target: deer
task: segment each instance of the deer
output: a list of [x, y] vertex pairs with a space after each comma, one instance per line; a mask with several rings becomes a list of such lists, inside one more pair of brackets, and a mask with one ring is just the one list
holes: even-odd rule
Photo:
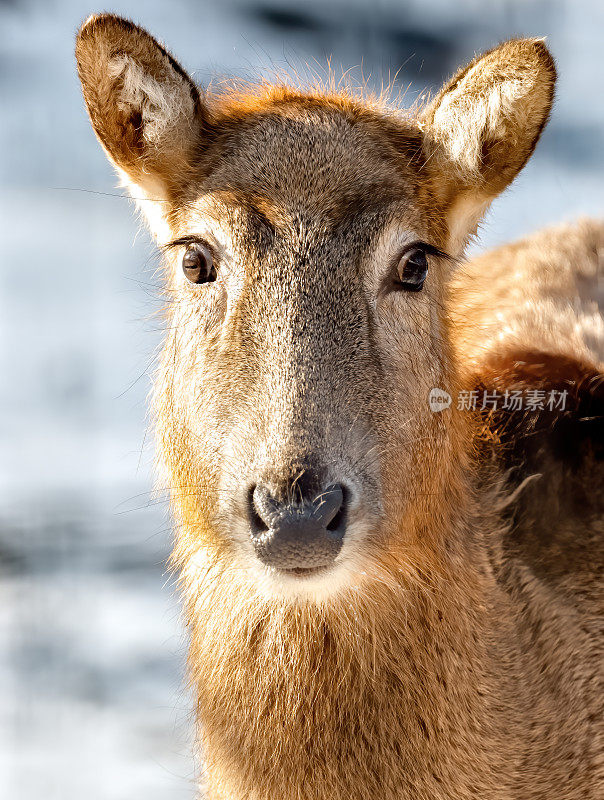
[[[436, 95], [410, 109], [351, 88], [299, 87], [283, 80], [202, 90], [157, 39], [129, 20], [105, 13], [88, 18], [77, 34], [76, 59], [87, 111], [99, 142], [148, 223], [165, 263], [166, 331], [152, 403], [160, 479], [169, 485], [175, 532], [172, 564], [178, 572], [190, 642], [189, 673], [194, 692], [200, 791], [211, 800], [591, 800], [602, 797], [602, 546], [604, 527], [602, 262], [604, 225], [594, 219], [554, 228], [468, 261], [463, 256], [492, 200], [508, 187], [533, 153], [552, 108], [557, 69], [543, 39], [514, 39], [478, 56], [453, 76]], [[532, 393], [533, 403], [522, 408], [480, 402], [497, 394], [503, 398]], [[434, 389], [451, 402], [434, 411], [427, 400]], [[463, 408], [457, 397], [479, 397], [475, 407]]]

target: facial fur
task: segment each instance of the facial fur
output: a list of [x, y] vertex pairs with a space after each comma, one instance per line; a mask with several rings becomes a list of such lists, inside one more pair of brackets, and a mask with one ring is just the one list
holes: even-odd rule
[[[404, 534], [411, 507], [418, 507], [414, 479], [425, 470], [425, 436], [445, 455], [448, 437], [440, 419], [430, 412], [426, 398], [432, 386], [451, 385], [452, 378], [442, 346], [446, 324], [442, 311], [443, 286], [450, 264], [432, 257], [426, 287], [418, 295], [392, 290], [392, 270], [405, 246], [419, 240], [442, 246], [443, 234], [421, 210], [421, 193], [415, 171], [385, 145], [373, 155], [371, 131], [335, 112], [316, 111], [299, 100], [282, 110], [276, 135], [274, 118], [260, 119], [239, 134], [233, 159], [226, 158], [173, 217], [174, 237], [193, 234], [205, 238], [215, 249], [219, 275], [215, 283], [200, 287], [189, 284], [179, 268], [183, 248], [171, 250], [169, 334], [158, 392], [164, 449], [178, 454], [179, 482], [198, 489], [203, 544], [228, 549], [230, 559], [253, 566], [245, 508], [247, 487], [261, 479], [276, 488], [286, 483], [295, 494], [297, 481], [311, 462], [324, 470], [324, 484], [345, 480], [352, 493], [347, 539], [334, 571], [345, 570], [348, 581], [369, 569], [371, 553]], [[316, 582], [296, 580], [297, 592], [317, 591]], [[281, 140], [295, 137], [296, 145], [284, 157]], [[417, 358], [421, 349], [429, 358]]]

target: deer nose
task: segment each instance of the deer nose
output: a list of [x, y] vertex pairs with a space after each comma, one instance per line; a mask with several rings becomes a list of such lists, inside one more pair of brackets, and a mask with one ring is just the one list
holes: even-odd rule
[[250, 508], [251, 536], [256, 555], [265, 565], [281, 570], [299, 574], [328, 566], [333, 562], [341, 549], [345, 533], [347, 491], [341, 484], [332, 484], [310, 498], [298, 497], [299, 501], [290, 500], [279, 502], [265, 485], [257, 484], [250, 493]]

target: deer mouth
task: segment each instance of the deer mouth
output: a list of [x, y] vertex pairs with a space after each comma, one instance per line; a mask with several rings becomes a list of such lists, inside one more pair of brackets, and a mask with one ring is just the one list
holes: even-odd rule
[[280, 569], [279, 572], [286, 575], [296, 577], [313, 577], [327, 573], [329, 570], [329, 566], [319, 566], [315, 567], [297, 567]]

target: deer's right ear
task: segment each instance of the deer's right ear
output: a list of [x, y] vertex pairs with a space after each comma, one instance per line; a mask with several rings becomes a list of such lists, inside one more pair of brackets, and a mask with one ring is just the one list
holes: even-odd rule
[[163, 47], [149, 34], [129, 21], [109, 14], [90, 17], [83, 25], [77, 36], [76, 57], [85, 100], [92, 125], [109, 158], [118, 170], [133, 193], [160, 200], [170, 200], [172, 186], [177, 181], [182, 185], [207, 141], [207, 122], [204, 108], [197, 88], [188, 75]]

